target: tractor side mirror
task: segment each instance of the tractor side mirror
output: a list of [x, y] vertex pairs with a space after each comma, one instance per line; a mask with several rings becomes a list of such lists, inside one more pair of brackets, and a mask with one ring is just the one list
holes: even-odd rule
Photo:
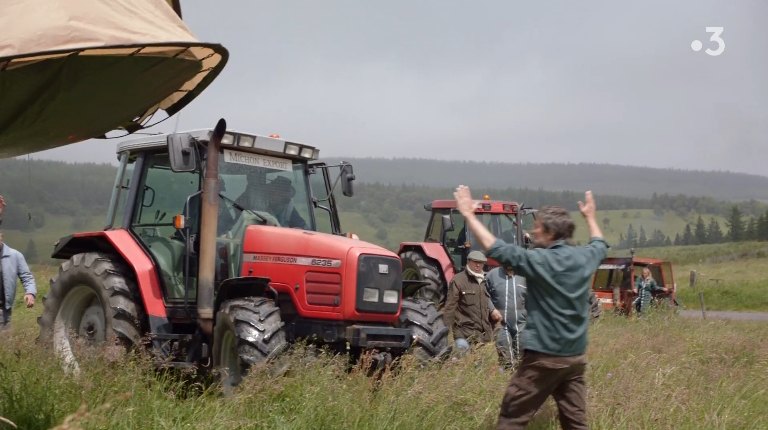
[[450, 215], [445, 214], [443, 215], [442, 216], [442, 225], [443, 233], [451, 231], [454, 231], [454, 226], [451, 218]]
[[352, 164], [343, 164], [341, 167], [341, 180], [342, 192], [344, 196], [350, 197], [354, 194], [352, 181], [356, 179], [353, 170]]
[[173, 172], [191, 172], [195, 170], [197, 165], [196, 154], [194, 146], [194, 141], [191, 135], [186, 133], [171, 134], [167, 136], [167, 142], [171, 168]]

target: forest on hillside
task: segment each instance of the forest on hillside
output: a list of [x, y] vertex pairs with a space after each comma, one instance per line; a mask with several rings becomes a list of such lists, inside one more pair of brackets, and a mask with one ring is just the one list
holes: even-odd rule
[[[106, 164], [73, 164], [51, 161], [10, 159], [0, 161], [0, 192], [9, 202], [2, 228], [18, 232], [15, 240], [27, 242], [27, 247], [39, 247], [47, 254], [47, 245], [57, 238], [85, 228], [101, 228], [110, 198], [116, 167]], [[717, 199], [710, 196], [691, 196], [679, 194], [654, 193], [647, 198], [622, 195], [596, 194], [604, 230], [614, 246], [619, 248], [673, 245], [688, 245], [728, 241], [768, 239], [768, 205], [754, 200], [736, 202]], [[365, 173], [356, 168], [355, 197], [338, 197], [344, 230], [360, 233], [363, 238], [395, 250], [401, 241], [421, 240], [428, 218], [424, 205], [435, 199], [452, 199], [453, 186], [434, 187], [425, 185], [372, 183], [364, 180]], [[498, 200], [512, 200], [535, 209], [544, 205], [558, 205], [577, 211], [577, 201], [583, 198], [582, 191], [548, 190], [541, 188], [502, 188], [480, 187], [475, 189], [477, 198], [485, 193]]]
[[[719, 200], [736, 201], [756, 200], [768, 203], [768, 177], [764, 176], [718, 171], [696, 171], [588, 163], [560, 164], [482, 162], [468, 161], [445, 161], [405, 158], [384, 159], [380, 158], [344, 158], [355, 166], [356, 173], [361, 182], [397, 185], [403, 184], [436, 187], [455, 187], [460, 182], [478, 189], [497, 189], [502, 188], [559, 191], [592, 189], [596, 194], [648, 198], [655, 194], [706, 196]], [[335, 158], [331, 161], [338, 161], [342, 158]]]

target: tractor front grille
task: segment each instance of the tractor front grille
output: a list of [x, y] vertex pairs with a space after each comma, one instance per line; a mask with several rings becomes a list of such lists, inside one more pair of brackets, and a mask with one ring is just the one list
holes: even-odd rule
[[305, 279], [307, 303], [310, 305], [327, 306], [338, 307], [340, 304], [342, 287], [341, 282], [341, 275], [336, 273], [307, 272]]
[[402, 278], [400, 262], [395, 258], [376, 255], [361, 255], [358, 261], [357, 283], [356, 290], [356, 310], [360, 312], [367, 312], [391, 314], [397, 313], [401, 299]]

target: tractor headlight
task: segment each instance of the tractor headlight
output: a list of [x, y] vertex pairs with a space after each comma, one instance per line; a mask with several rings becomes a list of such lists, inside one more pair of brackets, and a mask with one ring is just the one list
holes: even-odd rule
[[300, 150], [299, 146], [295, 144], [290, 143], [286, 143], [285, 146], [284, 152], [288, 155], [298, 155]]
[[363, 293], [363, 301], [370, 302], [378, 302], [379, 300], [379, 290], [374, 288], [364, 288]]
[[299, 154], [302, 158], [306, 158], [308, 159], [312, 158], [314, 152], [313, 148], [307, 147], [302, 147]]
[[227, 133], [222, 137], [220, 144], [230, 146], [234, 144], [235, 137], [231, 134]]
[[392, 304], [393, 303], [398, 303], [400, 292], [397, 290], [385, 290], [383, 296], [383, 302]]
[[252, 136], [241, 135], [238, 142], [238, 146], [245, 147], [253, 147], [254, 145], [254, 137]]

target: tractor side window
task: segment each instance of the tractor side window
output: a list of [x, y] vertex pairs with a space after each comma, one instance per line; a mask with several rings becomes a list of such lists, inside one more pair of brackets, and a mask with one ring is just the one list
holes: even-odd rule
[[521, 219], [522, 223], [523, 233], [530, 233], [534, 229], [535, 219], [535, 212], [528, 210], [522, 214]]
[[662, 278], [659, 278], [658, 281], [661, 286], [669, 288], [671, 291], [674, 287], [674, 284], [671, 264], [667, 263], [663, 263], [661, 267]]
[[[318, 206], [328, 208], [330, 209], [330, 202], [328, 201], [329, 193], [326, 182], [326, 178], [322, 169], [317, 169], [314, 174], [310, 175], [309, 179], [312, 195], [318, 200]], [[328, 210], [318, 208], [315, 211], [316, 225], [317, 231], [323, 232], [331, 234], [335, 232], [333, 230], [332, 213]]]
[[613, 270], [600, 269], [595, 272], [593, 283], [593, 290], [611, 290], [611, 280], [613, 276]]
[[452, 219], [454, 223], [454, 227], [452, 231], [446, 232], [445, 243], [455, 267], [463, 267], [466, 262], [466, 256], [468, 252], [465, 246], [465, 242], [469, 239], [466, 230], [464, 217], [457, 212], [452, 214]]
[[442, 216], [449, 213], [445, 211], [433, 211], [432, 214], [425, 239], [426, 242], [434, 242], [439, 243], [442, 239]]
[[511, 214], [503, 214], [499, 216], [499, 223], [500, 233], [498, 237], [507, 243], [515, 244], [519, 244], [517, 238], [517, 221], [515, 215]]
[[108, 220], [108, 225], [126, 227], [125, 223], [126, 219], [125, 212], [129, 188], [134, 169], [135, 158], [126, 160], [121, 180], [119, 184], [116, 184], [116, 188], [113, 192], [115, 196], [116, 202], [114, 209], [114, 221]]
[[145, 163], [144, 180], [139, 191], [131, 228], [138, 238], [143, 242], [158, 264], [160, 274], [168, 296], [171, 299], [184, 297], [184, 284], [183, 275], [185, 244], [176, 237], [176, 230], [173, 224], [173, 217], [178, 214], [182, 214], [187, 197], [198, 191], [200, 184], [199, 174], [195, 172], [173, 172], [170, 168], [168, 154], [149, 154]]

